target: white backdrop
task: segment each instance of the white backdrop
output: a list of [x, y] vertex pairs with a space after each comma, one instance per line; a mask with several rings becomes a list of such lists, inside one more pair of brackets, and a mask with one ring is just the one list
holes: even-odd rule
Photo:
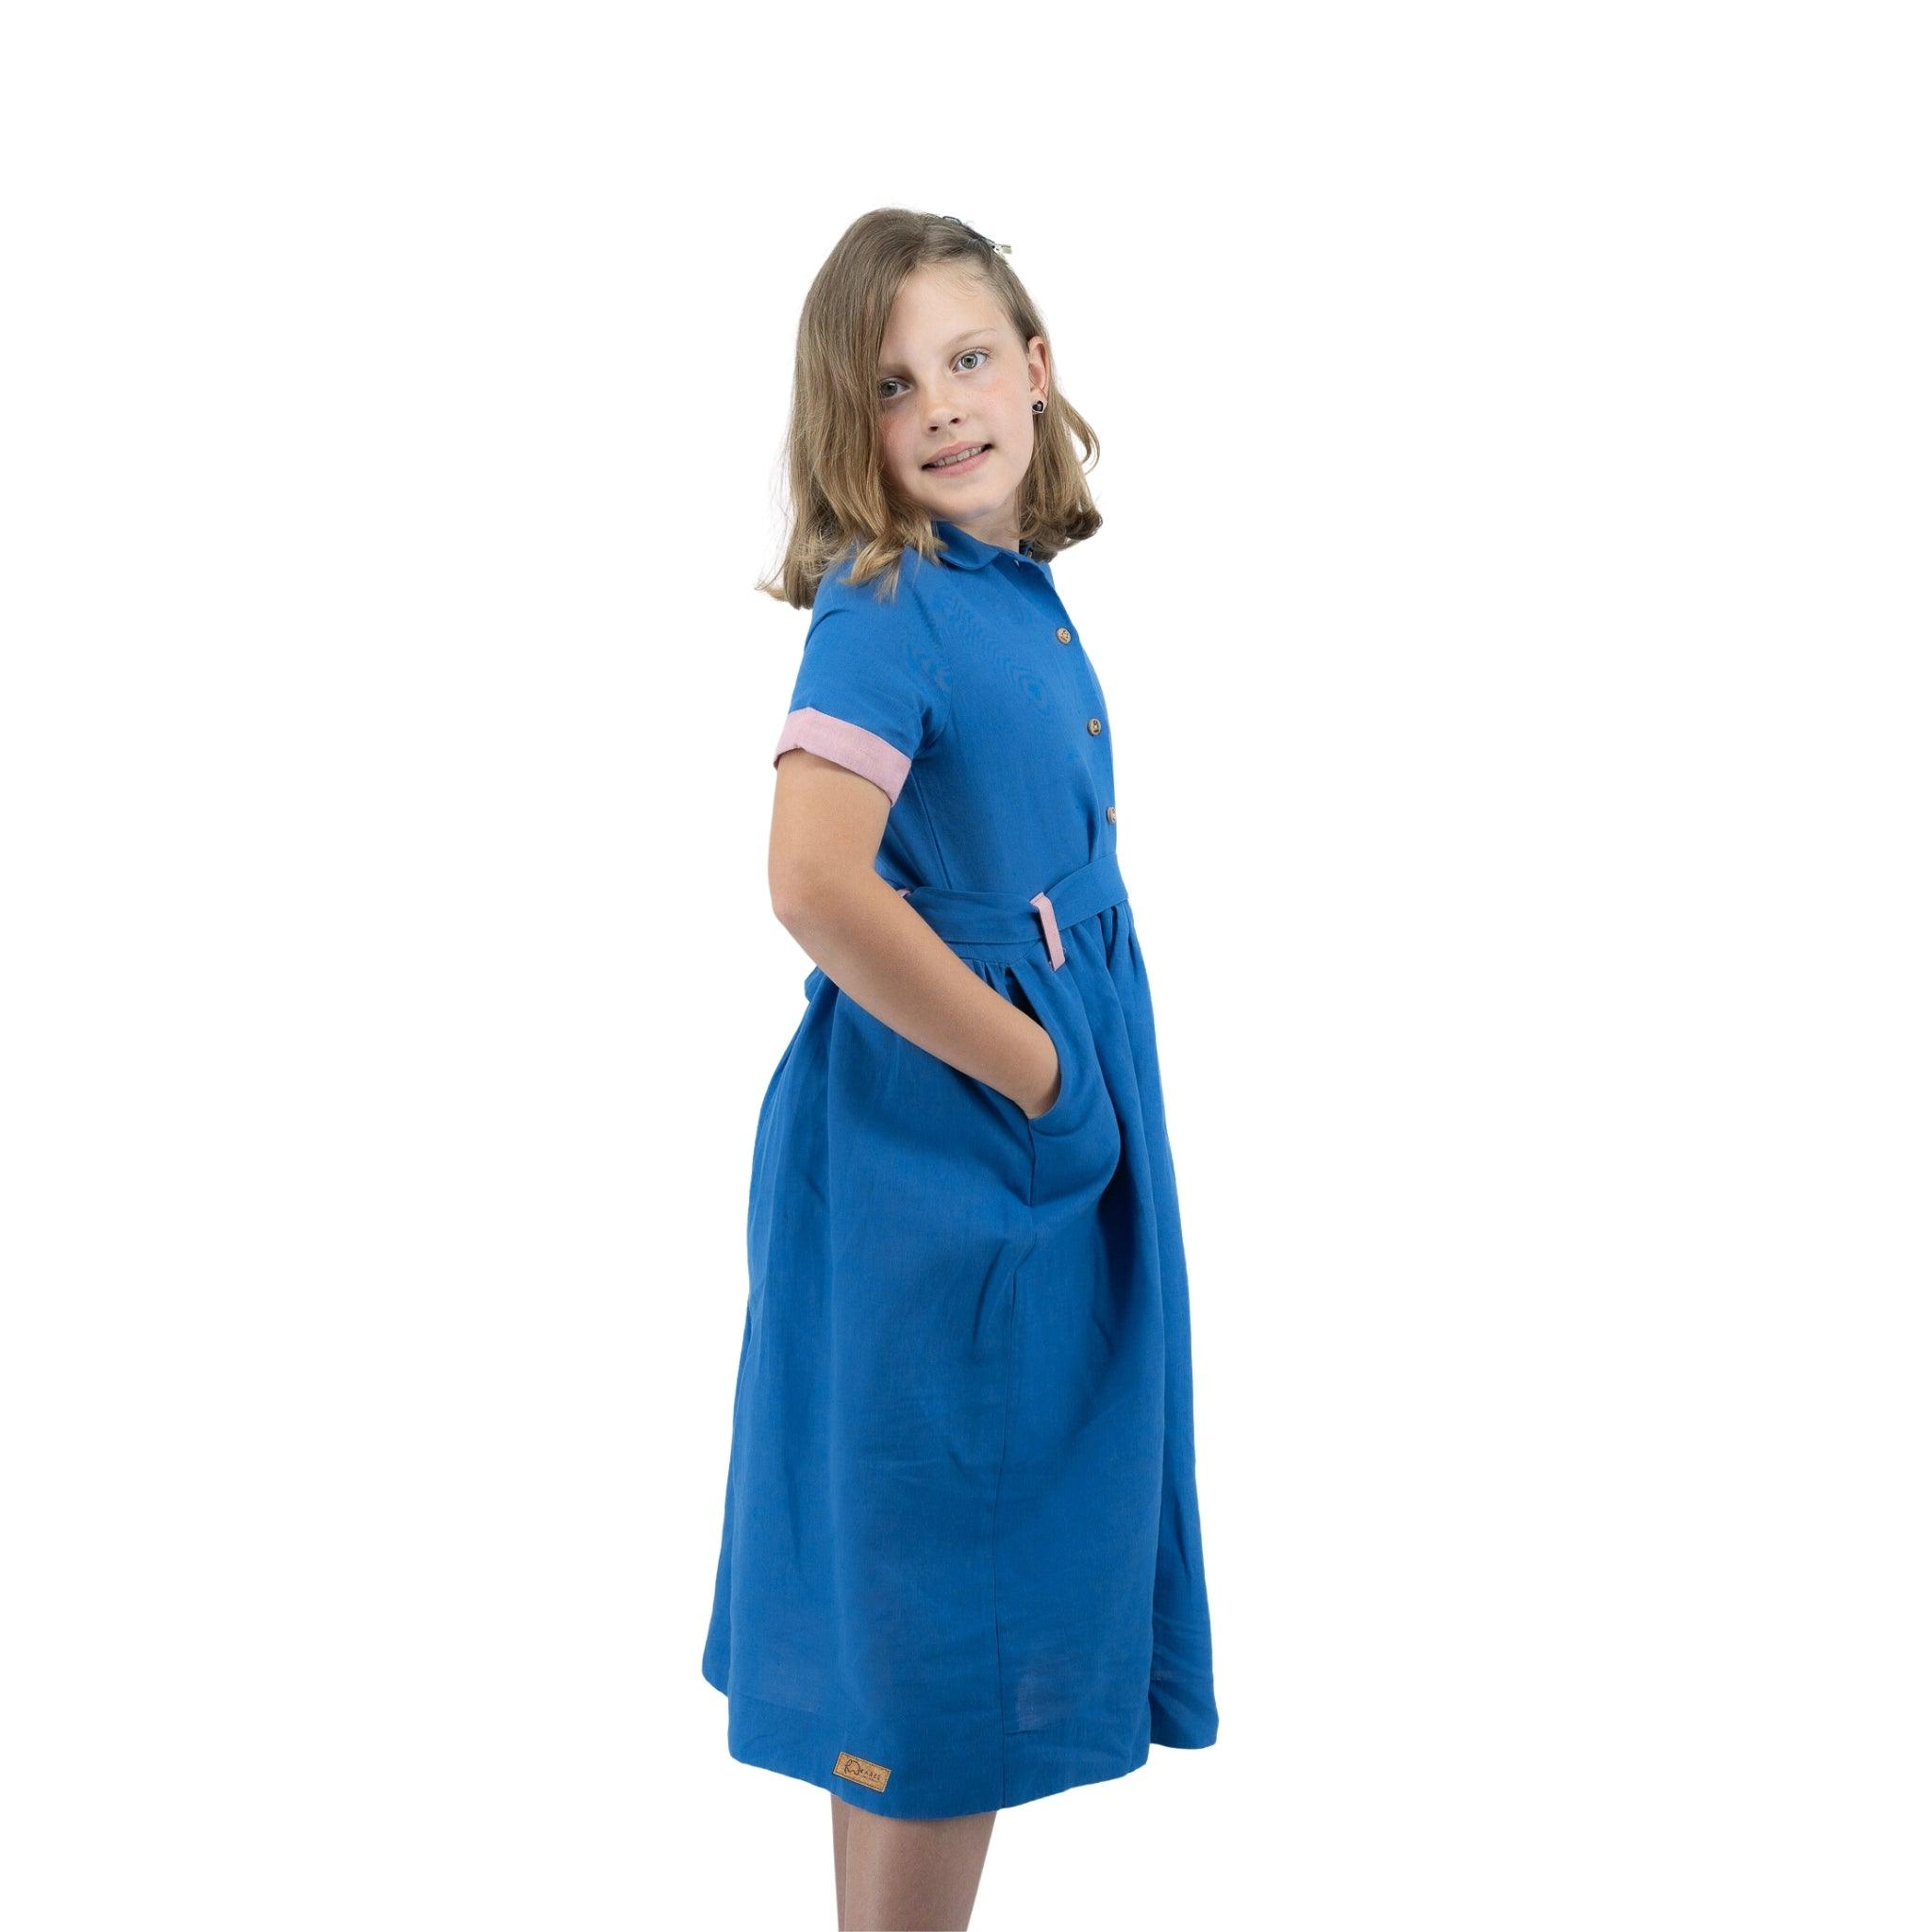
[[727, 1757], [724, 1701], [701, 1677], [744, 1295], [743, 1212], [756, 1111], [809, 970], [765, 897], [771, 764], [806, 619], [752, 590], [776, 555], [792, 327], [808, 279], [849, 220], [886, 203], [954, 213], [1002, 242], [1046, 313], [1060, 387], [1099, 429], [1101, 534], [1056, 567], [1115, 719], [1121, 854], [1149, 960], [1191, 1274], [1200, 1489], [1222, 1724], [1218, 1744], [1002, 1814], [975, 1927], [1922, 1928], [1927, 1922], [1928, 1022], [1926, 74], [1899, 6], [1208, 9], [1137, 26], [1114, 11], [482, 9], [396, 1], [322, 8], [25, 6], [0, 30], [0, 636], [5, 1310], [0, 1344], [0, 1915], [11, 1928], [764, 1927], [833, 1924], [826, 1795]]

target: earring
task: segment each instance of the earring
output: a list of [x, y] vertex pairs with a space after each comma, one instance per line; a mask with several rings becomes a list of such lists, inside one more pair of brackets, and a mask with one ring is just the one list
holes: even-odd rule
[[1044, 399], [1036, 399], [1032, 405], [1032, 409], [1035, 414], [1043, 414], [1046, 407]]

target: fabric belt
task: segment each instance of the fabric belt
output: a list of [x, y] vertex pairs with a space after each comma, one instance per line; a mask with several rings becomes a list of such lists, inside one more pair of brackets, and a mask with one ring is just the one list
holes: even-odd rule
[[1064, 963], [1062, 931], [1128, 898], [1115, 856], [1110, 852], [1100, 855], [1025, 900], [1015, 894], [964, 892], [931, 887], [895, 888], [943, 940], [953, 944], [1025, 942], [1043, 939], [1054, 971]]

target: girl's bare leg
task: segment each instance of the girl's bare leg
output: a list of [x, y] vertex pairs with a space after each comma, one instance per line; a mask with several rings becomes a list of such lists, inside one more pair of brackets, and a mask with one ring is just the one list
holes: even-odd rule
[[882, 1817], [851, 1805], [832, 1793], [834, 1851], [840, 1932], [961, 1932], [968, 1926], [996, 1811], [943, 1819], [904, 1820]]
[[830, 1793], [836, 1887], [838, 1932], [846, 1932], [846, 1824], [853, 1808], [844, 1803], [836, 1792]]

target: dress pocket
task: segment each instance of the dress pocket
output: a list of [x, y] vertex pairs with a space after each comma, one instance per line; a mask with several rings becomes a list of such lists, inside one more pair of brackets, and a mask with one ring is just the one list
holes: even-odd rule
[[1100, 1082], [1091, 1038], [1075, 993], [1064, 1000], [1032, 995], [1019, 974], [1008, 967], [1001, 991], [1006, 998], [1042, 1026], [1055, 1045], [1059, 1070], [1059, 1088], [1054, 1102], [1041, 1114], [1030, 1117], [1007, 1096], [1001, 1095], [1015, 1117], [1033, 1133], [1056, 1133], [1075, 1121]]
[[1007, 967], [1005, 994], [1041, 1024], [1053, 1040], [1060, 1061], [1060, 1090], [1053, 1105], [1030, 1122], [1016, 1105], [1007, 1102], [1011, 1118], [1024, 1125], [1033, 1158], [1032, 1205], [1047, 1218], [1037, 1225], [1048, 1232], [1064, 1221], [1091, 1211], [1118, 1171], [1123, 1156], [1122, 1131], [1087, 1009], [1077, 984], [1048, 979], [1042, 968], [1036, 982], [1028, 969]]

